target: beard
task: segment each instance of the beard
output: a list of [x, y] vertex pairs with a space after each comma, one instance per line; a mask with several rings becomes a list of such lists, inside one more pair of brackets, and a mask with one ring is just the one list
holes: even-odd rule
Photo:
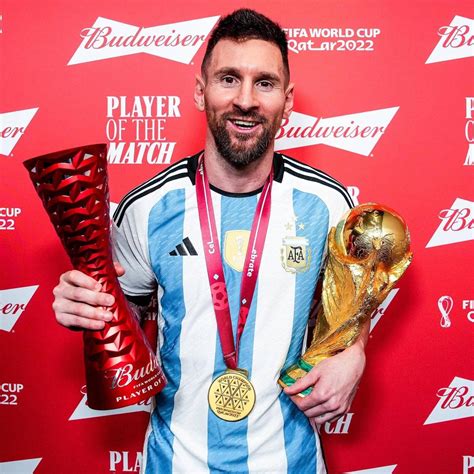
[[[242, 169], [261, 158], [269, 148], [273, 141], [279, 126], [281, 120], [278, 116], [271, 123], [265, 118], [254, 112], [247, 113], [240, 111], [236, 113], [225, 113], [218, 117], [207, 109], [206, 110], [208, 124], [214, 139], [219, 154], [230, 164], [235, 168]], [[262, 131], [257, 137], [253, 134], [243, 133], [233, 133], [234, 140], [232, 139], [231, 134], [227, 128], [227, 121], [231, 118], [248, 119], [259, 123], [262, 127]]]

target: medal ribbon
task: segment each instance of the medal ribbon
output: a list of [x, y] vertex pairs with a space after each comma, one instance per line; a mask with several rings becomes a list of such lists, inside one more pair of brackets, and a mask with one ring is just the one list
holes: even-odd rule
[[208, 276], [216, 319], [225, 364], [230, 369], [237, 369], [239, 343], [246, 323], [255, 289], [270, 217], [271, 199], [271, 191], [273, 180], [273, 166], [257, 204], [252, 226], [242, 274], [240, 297], [240, 307], [237, 328], [236, 342], [234, 342], [229, 304], [213, 207], [210, 188], [204, 164], [203, 155], [200, 156], [196, 176], [196, 195]]

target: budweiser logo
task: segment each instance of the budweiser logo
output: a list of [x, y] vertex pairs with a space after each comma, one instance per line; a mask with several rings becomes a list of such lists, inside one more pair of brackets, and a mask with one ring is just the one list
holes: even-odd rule
[[137, 404], [121, 408], [109, 410], [94, 410], [87, 405], [86, 386], [83, 386], [81, 392], [83, 396], [81, 400], [69, 419], [71, 421], [75, 420], [92, 418], [125, 414], [139, 412], [149, 412], [151, 409], [151, 398], [146, 401], [137, 403]]
[[470, 57], [474, 57], [474, 20], [460, 16], [455, 16], [449, 26], [443, 26], [438, 29], [438, 34], [440, 38], [438, 43], [427, 60], [426, 64], [446, 61]]
[[440, 399], [435, 407], [424, 423], [424, 425], [437, 423], [470, 417], [474, 417], [474, 381], [458, 377], [455, 377], [448, 387], [439, 388], [436, 395]]
[[17, 321], [25, 309], [31, 298], [37, 289], [38, 285], [25, 287], [4, 290], [0, 290], [0, 330], [10, 332]]
[[397, 464], [393, 465], [389, 465], [378, 467], [361, 470], [346, 472], [343, 474], [392, 474], [397, 466]]
[[7, 156], [12, 152], [15, 146], [24, 133], [27, 127], [38, 109], [38, 107], [6, 113], [0, 113], [0, 154]]
[[426, 246], [427, 248], [437, 246], [444, 245], [466, 241], [474, 240], [474, 202], [457, 198], [450, 208], [441, 210], [437, 216], [441, 219], [441, 223]]
[[369, 156], [397, 111], [399, 107], [382, 109], [328, 118], [315, 117], [296, 112], [292, 113], [289, 119], [284, 119], [276, 135], [276, 150], [283, 150], [319, 144], [323, 144], [365, 156]]
[[0, 473], [12, 473], [33, 474], [33, 473], [43, 458], [31, 458], [33, 459], [28, 459], [6, 462], [0, 462]]
[[134, 370], [132, 364], [127, 364], [117, 369], [113, 369], [109, 371], [114, 373], [111, 383], [111, 389], [114, 389], [118, 387], [124, 387], [130, 385], [133, 381], [137, 382], [153, 373], [159, 366], [157, 359], [154, 357], [150, 357], [150, 359], [146, 366], [140, 367]]
[[83, 63], [140, 53], [145, 53], [186, 64], [190, 63], [196, 53], [217, 21], [219, 16], [205, 18], [145, 28], [131, 25], [102, 17], [98, 17], [92, 27], [84, 28], [80, 33], [82, 42], [70, 60], [68, 65]]

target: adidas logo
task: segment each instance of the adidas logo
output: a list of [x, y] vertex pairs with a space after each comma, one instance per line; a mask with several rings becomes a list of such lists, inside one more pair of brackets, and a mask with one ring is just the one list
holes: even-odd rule
[[176, 246], [176, 248], [170, 252], [169, 253], [170, 256], [196, 256], [198, 255], [196, 250], [188, 237], [187, 237], [183, 239], [182, 243]]

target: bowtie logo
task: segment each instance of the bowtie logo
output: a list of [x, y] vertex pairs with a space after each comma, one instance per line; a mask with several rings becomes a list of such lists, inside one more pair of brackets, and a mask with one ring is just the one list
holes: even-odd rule
[[448, 26], [443, 26], [438, 29], [439, 41], [426, 62], [427, 64], [465, 58], [474, 56], [474, 20], [464, 17], [456, 15]]
[[369, 156], [394, 116], [400, 107], [389, 108], [326, 118], [315, 117], [294, 111], [288, 119], [284, 119], [276, 136], [276, 147], [278, 151], [319, 144], [323, 144], [365, 156]]
[[0, 113], [0, 155], [7, 156], [11, 154], [17, 143], [23, 135], [27, 127], [38, 110], [38, 108], [33, 108], [29, 109], [21, 110], [5, 113]]
[[444, 295], [446, 296], [441, 296], [438, 300], [438, 308], [441, 314], [441, 318], [440, 323], [441, 327], [446, 328], [451, 327], [451, 321], [449, 315], [453, 307], [453, 300], [451, 296]]
[[437, 214], [441, 222], [426, 246], [428, 248], [437, 246], [450, 244], [474, 240], [474, 202], [460, 198], [456, 198], [454, 202], [449, 208], [443, 209]]
[[141, 53], [145, 53], [186, 64], [189, 64], [220, 16], [214, 16], [205, 18], [145, 28], [124, 23], [101, 17], [98, 17], [92, 27], [82, 29], [81, 34], [82, 42], [70, 60], [68, 65], [83, 63]]

